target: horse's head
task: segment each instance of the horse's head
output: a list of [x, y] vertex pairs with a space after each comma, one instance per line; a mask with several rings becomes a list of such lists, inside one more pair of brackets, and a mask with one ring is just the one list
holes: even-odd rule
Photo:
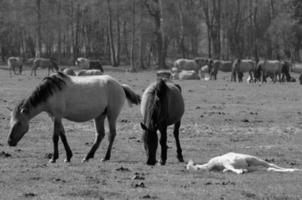
[[144, 147], [146, 152], [147, 160], [147, 164], [150, 165], [155, 165], [156, 163], [156, 154], [158, 143], [157, 128], [153, 127], [154, 128], [148, 128], [145, 124], [141, 123], [141, 127], [143, 130], [143, 137]]
[[28, 108], [22, 106], [24, 101], [21, 102], [21, 103], [17, 105], [11, 113], [10, 128], [10, 130], [8, 138], [8, 142], [9, 146], [16, 146], [18, 142], [24, 135], [29, 129], [29, 121], [28, 112], [29, 114]]
[[141, 127], [143, 130], [143, 137], [144, 147], [146, 151], [147, 157], [147, 164], [150, 165], [155, 165], [156, 163], [156, 152], [158, 145], [158, 140], [157, 131], [161, 126], [165, 120], [167, 111], [166, 112], [167, 106], [165, 102], [166, 96], [167, 86], [164, 80], [162, 79], [157, 82], [157, 83], [153, 92], [147, 94], [149, 95], [149, 96], [145, 106], [146, 107], [144, 119], [144, 123], [141, 123]]

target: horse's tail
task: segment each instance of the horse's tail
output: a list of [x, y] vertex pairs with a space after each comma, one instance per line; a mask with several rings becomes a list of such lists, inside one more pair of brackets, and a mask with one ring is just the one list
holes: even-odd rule
[[138, 105], [139, 103], [140, 105], [141, 99], [140, 95], [136, 94], [131, 87], [125, 84], [123, 84], [121, 85], [124, 91], [130, 107], [131, 105], [132, 107], [132, 104]]

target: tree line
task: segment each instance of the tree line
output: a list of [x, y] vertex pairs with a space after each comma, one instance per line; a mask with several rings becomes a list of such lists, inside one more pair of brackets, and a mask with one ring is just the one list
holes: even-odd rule
[[302, 0], [161, 0], [29, 0], [0, 0], [0, 51], [3, 62], [10, 56], [21, 56], [25, 58], [38, 57], [54, 57], [61, 64], [72, 64], [76, 58], [80, 56], [99, 59], [103, 63], [115, 66], [124, 65], [130, 65], [132, 70], [157, 65], [161, 68], [166, 68], [175, 59], [181, 57], [187, 58], [200, 57], [207, 57], [227, 60], [236, 58], [273, 59], [288, 59], [294, 61], [301, 61], [302, 37]]

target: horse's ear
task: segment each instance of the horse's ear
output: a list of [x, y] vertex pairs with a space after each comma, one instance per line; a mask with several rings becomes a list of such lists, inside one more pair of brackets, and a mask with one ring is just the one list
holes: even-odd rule
[[147, 131], [147, 128], [145, 124], [141, 123], [140, 122], [141, 128], [145, 131]]

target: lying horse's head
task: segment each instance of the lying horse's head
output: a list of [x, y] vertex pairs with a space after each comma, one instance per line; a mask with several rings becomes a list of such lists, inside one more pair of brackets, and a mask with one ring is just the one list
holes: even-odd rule
[[10, 128], [10, 130], [8, 138], [8, 142], [9, 146], [16, 146], [17, 144], [20, 140], [25, 134], [29, 129], [29, 125], [28, 108], [27, 108], [23, 106], [24, 100], [22, 102], [17, 105], [11, 113]]

